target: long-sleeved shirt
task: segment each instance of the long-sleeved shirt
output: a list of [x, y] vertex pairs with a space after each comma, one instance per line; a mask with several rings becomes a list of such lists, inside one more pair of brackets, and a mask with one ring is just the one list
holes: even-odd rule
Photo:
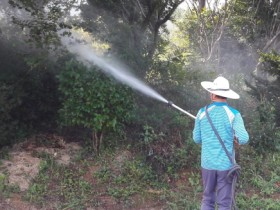
[[[231, 168], [232, 164], [221, 145], [221, 144], [214, 132], [207, 118], [204, 107], [200, 109], [197, 115], [193, 132], [193, 139], [195, 143], [202, 145], [201, 152], [201, 167], [210, 170], [227, 170]], [[248, 142], [249, 138], [248, 132], [246, 131], [243, 120], [239, 112], [235, 109], [231, 107], [225, 102], [214, 102], [208, 106], [208, 112], [213, 124], [224, 143], [230, 155], [234, 158], [234, 151], [233, 143], [234, 135], [236, 136], [240, 144], [245, 144]]]

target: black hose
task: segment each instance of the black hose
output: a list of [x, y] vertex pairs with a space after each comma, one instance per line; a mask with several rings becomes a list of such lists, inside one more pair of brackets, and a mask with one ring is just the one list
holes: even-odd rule
[[238, 179], [241, 173], [241, 168], [238, 164], [234, 164], [234, 165], [229, 171], [227, 175], [227, 180], [230, 181], [231, 179], [232, 183], [232, 187], [231, 192], [232, 192], [231, 203], [231, 209], [235, 210], [239, 210], [238, 209], [236, 205], [235, 196], [236, 198], [235, 194], [235, 190]]

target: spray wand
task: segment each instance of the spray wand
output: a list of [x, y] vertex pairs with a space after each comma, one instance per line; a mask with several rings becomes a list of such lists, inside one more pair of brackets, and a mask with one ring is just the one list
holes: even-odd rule
[[188, 112], [177, 106], [171, 101], [168, 101], [168, 105], [173, 107], [182, 112], [185, 114], [186, 114], [191, 117], [191, 118], [196, 119], [196, 117]]

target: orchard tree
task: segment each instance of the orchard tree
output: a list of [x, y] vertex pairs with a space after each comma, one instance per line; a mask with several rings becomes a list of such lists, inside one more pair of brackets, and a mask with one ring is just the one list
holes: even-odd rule
[[202, 56], [204, 62], [208, 62], [213, 61], [219, 62], [220, 54], [220, 41], [224, 34], [226, 28], [231, 18], [232, 11], [235, 5], [230, 1], [222, 1], [218, 0], [210, 5], [210, 1], [201, 0], [199, 1], [188, 1], [187, 4], [189, 8], [185, 18], [185, 26], [181, 25], [182, 29], [189, 34], [192, 45]]
[[62, 107], [59, 112], [62, 120], [62, 124], [66, 126], [81, 126], [85, 128], [89, 128], [92, 132], [93, 147], [97, 154], [99, 153], [105, 131], [116, 130], [120, 124], [127, 122], [129, 120], [134, 104], [131, 90], [125, 86], [115, 82], [110, 78], [105, 75], [96, 68], [95, 67], [87, 69], [83, 64], [73, 61], [67, 63], [65, 68], [59, 76], [60, 85], [59, 89], [63, 95], [62, 103]]

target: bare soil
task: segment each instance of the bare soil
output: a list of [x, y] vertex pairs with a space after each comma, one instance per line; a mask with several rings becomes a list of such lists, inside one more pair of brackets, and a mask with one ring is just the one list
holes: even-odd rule
[[0, 198], [0, 210], [37, 210], [37, 208], [31, 204], [27, 202], [22, 199], [22, 194], [28, 189], [34, 178], [38, 175], [41, 159], [35, 155], [43, 152], [52, 156], [53, 156], [58, 163], [68, 165], [71, 161], [72, 157], [81, 149], [81, 147], [78, 142], [72, 142], [66, 143], [62, 137], [54, 135], [38, 135], [40, 136], [35, 136], [25, 141], [14, 146], [9, 153], [9, 160], [1, 160], [0, 170], [0, 174], [8, 174], [8, 183], [11, 185], [18, 186], [20, 192], [12, 194], [9, 198]]
[[[8, 181], [9, 185], [19, 186], [19, 193], [12, 193], [7, 197], [0, 196], [0, 210], [47, 210], [56, 209], [54, 203], [50, 203], [49, 208], [40, 208], [24, 200], [23, 196], [28, 189], [34, 178], [38, 175], [42, 159], [38, 157], [38, 154], [45, 153], [52, 156], [59, 164], [69, 165], [77, 153], [82, 148], [79, 142], [66, 142], [62, 137], [54, 135], [39, 135], [26, 140], [25, 141], [14, 146], [10, 151], [8, 160], [1, 160], [0, 169], [0, 174], [8, 174]], [[121, 205], [114, 199], [112, 197], [102, 193], [102, 189], [100, 189], [100, 195], [98, 199], [101, 207], [89, 208], [86, 210], [116, 210], [123, 209]], [[160, 202], [146, 200], [142, 200], [136, 196], [133, 200], [139, 200], [139, 204], [136, 204], [137, 208], [129, 208], [132, 210], [159, 210], [163, 209]], [[132, 158], [132, 154], [128, 151], [121, 151], [114, 159], [114, 172], [118, 174], [118, 172], [126, 160]], [[92, 174], [99, 170], [100, 166], [90, 166], [83, 177], [86, 181], [95, 186], [96, 181]]]

